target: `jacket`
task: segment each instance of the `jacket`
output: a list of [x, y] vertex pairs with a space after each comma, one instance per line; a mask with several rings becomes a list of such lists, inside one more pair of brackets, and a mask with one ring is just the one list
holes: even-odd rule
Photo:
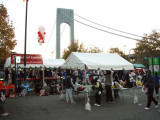
[[15, 87], [12, 83], [11, 85], [7, 85], [7, 92], [9, 93], [11, 88], [12, 89], [14, 90], [12, 91], [14, 94], [15, 90]]
[[1, 84], [0, 87], [0, 91], [3, 91], [7, 89], [5, 85], [3, 84]]
[[111, 77], [110, 73], [109, 75], [106, 75], [105, 86], [111, 86], [112, 84]]
[[71, 78], [68, 76], [65, 80], [65, 88], [68, 89], [73, 88], [73, 86], [71, 82]]
[[103, 92], [102, 84], [101, 83], [97, 81], [95, 87], [98, 93], [99, 91]]
[[148, 75], [150, 76], [146, 76], [146, 80], [145, 83], [147, 88], [154, 88], [155, 86], [155, 81], [153, 77], [154, 76]]
[[10, 89], [14, 90], [12, 91], [14, 94], [15, 90], [15, 87], [12, 83], [11, 85], [7, 85], [7, 91], [9, 94], [10, 90]]

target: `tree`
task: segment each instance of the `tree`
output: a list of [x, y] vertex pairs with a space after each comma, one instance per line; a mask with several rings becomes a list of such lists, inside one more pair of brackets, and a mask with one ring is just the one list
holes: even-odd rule
[[64, 49], [62, 57], [63, 59], [67, 59], [68, 57], [71, 53], [72, 52], [76, 52], [91, 53], [99, 53], [103, 51], [101, 50], [97, 47], [96, 46], [88, 48], [84, 48], [86, 47], [81, 43], [79, 46], [79, 41], [78, 40], [76, 41], [71, 43], [71, 45], [70, 45], [66, 48]]
[[9, 20], [9, 16], [7, 12], [7, 8], [5, 8], [3, 4], [0, 4], [0, 60], [1, 62], [6, 60], [6, 58], [10, 56], [12, 51], [17, 44], [15, 39], [14, 41], [15, 36], [14, 29], [12, 21]]
[[92, 53], [100, 53], [104, 51], [95, 46], [92, 47], [89, 47], [87, 51], [87, 52]]
[[116, 53], [120, 55], [122, 57], [127, 60], [129, 60], [128, 56], [127, 56], [123, 53], [124, 52], [119, 49], [119, 48], [115, 47], [117, 48], [110, 48], [109, 53]]
[[160, 57], [160, 32], [159, 34], [156, 30], [152, 30], [151, 34], [150, 35], [144, 34], [144, 37], [136, 43], [136, 49], [135, 47], [134, 51], [136, 55], [137, 62], [139, 62], [143, 64], [147, 65], [145, 59], [144, 61], [144, 57], [148, 57], [146, 58], [153, 57]]

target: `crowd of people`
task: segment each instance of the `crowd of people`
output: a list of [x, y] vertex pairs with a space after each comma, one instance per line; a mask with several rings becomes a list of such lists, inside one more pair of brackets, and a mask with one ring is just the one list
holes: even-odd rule
[[[69, 103], [69, 102], [74, 103], [73, 97], [72, 93], [76, 86], [77, 90], [84, 90], [83, 86], [86, 85], [92, 85], [92, 89], [95, 93], [95, 105], [97, 106], [101, 106], [101, 95], [104, 91], [105, 89], [106, 97], [106, 102], [113, 103], [115, 103], [114, 102], [113, 98], [118, 100], [119, 96], [119, 90], [117, 89], [111, 89], [114, 88], [119, 88], [123, 87], [127, 88], [136, 87], [140, 87], [144, 86], [144, 89], [148, 88], [147, 89], [148, 100], [146, 110], [150, 110], [151, 101], [153, 101], [158, 108], [158, 104], [157, 100], [159, 97], [159, 78], [156, 72], [155, 76], [153, 76], [150, 73], [143, 70], [141, 71], [135, 71], [117, 70], [119, 71], [113, 70], [100, 70], [102, 69], [94, 70], [90, 70], [68, 69], [61, 69], [63, 68], [55, 69], [49, 69], [43, 68], [45, 69], [39, 68], [41, 69], [28, 69], [27, 71], [26, 78], [30, 79], [34, 85], [34, 90], [36, 94], [41, 96], [46, 94], [44, 90], [43, 89], [44, 81], [49, 87], [50, 85], [50, 93], [58, 93], [58, 91], [63, 90], [65, 89], [66, 93], [66, 102]], [[5, 74], [5, 80], [6, 86], [1, 80], [0, 85], [0, 90], [1, 94], [0, 105], [1, 114], [2, 116], [6, 116], [9, 114], [5, 112], [2, 103], [5, 99], [5, 97], [15, 97], [16, 92], [18, 96], [24, 96], [30, 91], [34, 91], [30, 87], [26, 79], [26, 81], [23, 80], [24, 76], [23, 69], [18, 69], [17, 74], [14, 68], [10, 69], [6, 69]], [[153, 96], [153, 92], [155, 88], [156, 94], [156, 99]]]

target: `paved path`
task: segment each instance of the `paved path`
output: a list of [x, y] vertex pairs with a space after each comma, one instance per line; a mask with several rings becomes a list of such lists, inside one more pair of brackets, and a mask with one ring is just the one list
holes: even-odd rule
[[[94, 101], [93, 99], [91, 100], [92, 110], [90, 111], [85, 111], [84, 108], [84, 96], [80, 95], [78, 100], [76, 104], [68, 104], [64, 101], [60, 101], [59, 95], [39, 96], [30, 96], [22, 97], [8, 98], [6, 103], [4, 104], [5, 108], [10, 114], [6, 117], [1, 117], [0, 115], [0, 120], [152, 120], [160, 120], [160, 114], [157, 109], [154, 108], [154, 104], [152, 102], [151, 110], [147, 111], [144, 110], [145, 105], [147, 100], [146, 96], [142, 93], [140, 89], [136, 89], [135, 92], [142, 104], [143, 105], [133, 104], [134, 99], [133, 98], [133, 90], [131, 89], [123, 92], [124, 100], [120, 99], [115, 100], [114, 104], [107, 103], [105, 102], [105, 98], [103, 95], [102, 101], [102, 105], [103, 106], [99, 107], [93, 105]], [[77, 95], [73, 97], [77, 98]]]

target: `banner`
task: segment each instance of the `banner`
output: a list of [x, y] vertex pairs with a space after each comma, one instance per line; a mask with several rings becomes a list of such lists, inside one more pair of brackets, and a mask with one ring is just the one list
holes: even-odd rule
[[150, 57], [148, 58], [149, 62], [149, 69], [151, 72], [153, 76], [153, 66], [152, 61], [152, 57]]
[[153, 57], [153, 62], [154, 72], [154, 76], [157, 71], [158, 75], [160, 75], [159, 66], [159, 57]]
[[[27, 54], [26, 57], [26, 64], [43, 64], [43, 60], [42, 55], [38, 54]], [[12, 54], [11, 57], [11, 64], [15, 64], [14, 63], [16, 56], [19, 56], [20, 58], [21, 59], [19, 64], [24, 64], [24, 54]]]

